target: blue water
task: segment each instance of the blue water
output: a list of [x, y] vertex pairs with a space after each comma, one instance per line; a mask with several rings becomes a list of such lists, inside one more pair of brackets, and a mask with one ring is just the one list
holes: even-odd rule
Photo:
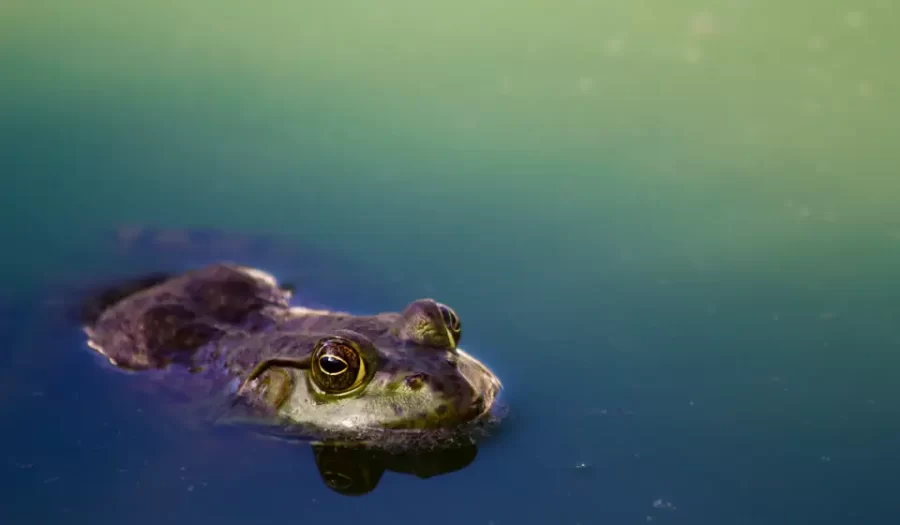
[[[308, 446], [272, 441], [235, 430], [212, 430], [179, 417], [178, 410], [136, 387], [139, 378], [110, 369], [86, 348], [77, 327], [65, 324], [46, 299], [66, 287], [34, 289], [36, 300], [6, 303], [3, 330], [7, 344], [4, 362], [2, 513], [12, 523], [192, 523], [251, 523], [292, 518], [350, 524], [366, 518], [381, 523], [458, 523], [471, 520], [486, 523], [784, 523], [795, 520], [819, 523], [889, 523], [893, 490], [878, 479], [890, 479], [899, 458], [890, 448], [899, 428], [883, 402], [892, 373], [857, 361], [788, 351], [793, 345], [867, 347], [875, 334], [861, 330], [864, 320], [845, 320], [860, 329], [824, 329], [823, 320], [802, 314], [825, 291], [798, 290], [783, 282], [780, 293], [736, 283], [673, 282], [666, 293], [642, 291], [639, 285], [607, 283], [601, 295], [556, 312], [513, 304], [520, 316], [540, 311], [543, 318], [517, 324], [505, 313], [466, 307], [468, 348], [486, 360], [504, 380], [511, 413], [500, 432], [481, 444], [474, 462], [460, 471], [425, 479], [387, 471], [372, 492], [360, 497], [342, 496], [324, 486]], [[358, 312], [385, 310], [402, 298], [402, 282], [389, 286], [335, 255], [323, 266], [308, 249], [270, 250], [282, 239], [245, 254], [248, 262], [271, 268], [290, 281], [303, 260], [308, 261], [305, 281], [297, 278], [299, 292], [318, 304], [329, 304], [328, 296]], [[84, 286], [128, 269], [175, 268], [221, 254], [139, 246], [123, 253], [108, 249], [115, 241], [101, 232], [84, 240], [119, 267], [99, 265], [70, 284]], [[756, 297], [778, 298], [778, 329], [771, 329], [772, 318], [759, 317]], [[695, 306], [712, 298], [717, 306], [698, 315]], [[334, 279], [334, 269], [341, 267], [346, 279]], [[871, 291], [859, 299], [878, 299]]]

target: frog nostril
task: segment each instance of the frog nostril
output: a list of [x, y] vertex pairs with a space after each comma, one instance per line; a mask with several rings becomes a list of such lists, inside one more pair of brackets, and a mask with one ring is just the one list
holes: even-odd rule
[[427, 378], [426, 374], [420, 373], [410, 375], [405, 378], [405, 383], [410, 389], [415, 390], [419, 390], [424, 384]]

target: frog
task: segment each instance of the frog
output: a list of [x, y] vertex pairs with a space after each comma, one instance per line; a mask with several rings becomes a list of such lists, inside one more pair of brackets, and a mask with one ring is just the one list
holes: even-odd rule
[[461, 347], [462, 322], [455, 309], [432, 298], [417, 298], [395, 311], [360, 314], [294, 303], [296, 287], [257, 267], [221, 261], [182, 271], [147, 274], [115, 283], [84, 301], [80, 319], [87, 346], [117, 370], [149, 374], [165, 389], [209, 409], [207, 417], [219, 424], [245, 426], [280, 438], [305, 439], [334, 446], [350, 443], [406, 447], [472, 439], [476, 432], [495, 425], [503, 415], [501, 380], [486, 364]]

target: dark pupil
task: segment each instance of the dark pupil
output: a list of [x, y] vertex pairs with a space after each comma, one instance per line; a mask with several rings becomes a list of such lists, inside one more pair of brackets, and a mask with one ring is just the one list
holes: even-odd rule
[[347, 364], [343, 361], [333, 356], [325, 355], [320, 358], [320, 366], [323, 371], [330, 374], [337, 374], [347, 370]]

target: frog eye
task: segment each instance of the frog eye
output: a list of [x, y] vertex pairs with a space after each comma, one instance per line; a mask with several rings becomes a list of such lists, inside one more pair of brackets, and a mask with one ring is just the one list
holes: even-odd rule
[[453, 338], [455, 345], [458, 345], [461, 335], [461, 323], [459, 317], [453, 309], [441, 303], [436, 303], [440, 312], [442, 320]]
[[421, 299], [411, 302], [401, 315], [395, 328], [395, 333], [402, 339], [419, 344], [445, 350], [453, 350], [457, 347], [461, 333], [461, 323], [457, 314], [449, 307], [432, 299]]
[[366, 367], [365, 362], [361, 357], [360, 351], [356, 344], [348, 339], [340, 337], [328, 337], [320, 340], [313, 351], [311, 367], [311, 377], [316, 385], [323, 391], [330, 394], [338, 394], [348, 392], [361, 384], [366, 375]]

